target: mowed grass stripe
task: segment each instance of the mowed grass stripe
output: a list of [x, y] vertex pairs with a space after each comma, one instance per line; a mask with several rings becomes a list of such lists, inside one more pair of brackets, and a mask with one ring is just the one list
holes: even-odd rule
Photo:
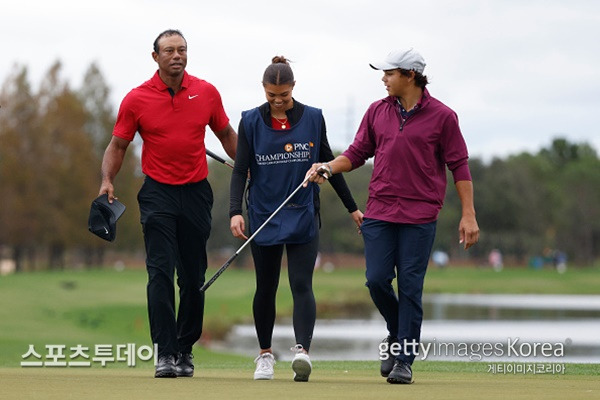
[[389, 385], [378, 374], [377, 362], [316, 363], [310, 381], [306, 383], [293, 382], [290, 362], [281, 362], [276, 365], [274, 381], [252, 381], [253, 363], [248, 359], [234, 367], [224, 368], [212, 368], [211, 363], [199, 367], [194, 378], [158, 379], [152, 378], [152, 370], [147, 368], [119, 369], [115, 368], [61, 369], [40, 368], [34, 369], [0, 369], [2, 384], [2, 398], [11, 399], [120, 399], [134, 400], [156, 398], [237, 399], [396, 399], [400, 398], [445, 399], [597, 399], [600, 394], [600, 382], [595, 375], [503, 375], [461, 370], [466, 363], [440, 363], [452, 365], [454, 370], [441, 372], [418, 367], [436, 363], [415, 363], [415, 383], [411, 385]]

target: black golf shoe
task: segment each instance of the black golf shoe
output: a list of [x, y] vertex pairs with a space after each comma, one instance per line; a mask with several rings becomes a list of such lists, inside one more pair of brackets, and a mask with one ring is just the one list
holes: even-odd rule
[[[395, 359], [395, 355], [392, 354], [391, 348], [392, 344], [397, 342], [397, 339], [391, 336], [388, 336], [381, 342], [380, 349], [383, 347], [388, 347], [385, 353], [381, 352], [380, 355], [381, 362], [380, 371], [382, 377], [388, 377], [394, 366]], [[386, 356], [384, 355], [387, 354], [387, 359], [382, 359]]]
[[172, 355], [167, 355], [165, 356], [160, 356], [157, 363], [155, 371], [155, 378], [173, 378], [177, 377], [176, 369], [175, 364], [175, 357]]
[[413, 383], [411, 366], [407, 362], [401, 361], [396, 361], [392, 370], [389, 374], [387, 378], [387, 382], [391, 384], [409, 384]]
[[177, 359], [175, 366], [176, 368], [176, 373], [178, 377], [193, 377], [194, 372], [193, 355], [190, 353], [179, 353]]

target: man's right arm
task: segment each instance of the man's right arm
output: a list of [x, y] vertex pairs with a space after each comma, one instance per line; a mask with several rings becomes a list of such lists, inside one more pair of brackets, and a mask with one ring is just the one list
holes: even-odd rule
[[116, 198], [114, 194], [113, 180], [119, 171], [122, 165], [127, 148], [130, 142], [122, 138], [115, 136], [113, 136], [105, 151], [102, 163], [101, 171], [102, 173], [102, 181], [99, 193], [99, 195], [106, 193], [108, 194], [108, 198], [111, 203], [114, 198]]

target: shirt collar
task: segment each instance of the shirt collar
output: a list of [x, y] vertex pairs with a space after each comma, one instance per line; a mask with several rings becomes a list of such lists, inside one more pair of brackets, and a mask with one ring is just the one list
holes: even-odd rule
[[[152, 84], [160, 91], [164, 91], [168, 90], [169, 87], [163, 82], [159, 75], [158, 69], [154, 75], [151, 79]], [[189, 75], [186, 70], [185, 72], [184, 70], [183, 80], [182, 81], [181, 88], [187, 88], [189, 85]]]
[[405, 118], [411, 115], [418, 110], [420, 110], [427, 103], [430, 96], [428, 91], [426, 87], [425, 89], [424, 87], [423, 92], [421, 97], [417, 103], [414, 108], [409, 111], [404, 110], [401, 103], [399, 98], [390, 96], [394, 101], [397, 105], [400, 112], [403, 117]]

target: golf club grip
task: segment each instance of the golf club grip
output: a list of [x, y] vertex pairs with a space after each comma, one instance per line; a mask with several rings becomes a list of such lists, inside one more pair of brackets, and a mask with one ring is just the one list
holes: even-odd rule
[[322, 166], [318, 168], [316, 172], [317, 172], [317, 174], [327, 180], [329, 179], [329, 177], [325, 172], [323, 169], [324, 167]]
[[230, 167], [233, 168], [233, 166], [224, 159], [211, 151], [212, 150], [206, 149], [206, 154], [217, 161]]
[[205, 292], [218, 278], [229, 266], [233, 261], [239, 254], [239, 251], [238, 251], [230, 257], [216, 273], [212, 276], [210, 280], [205, 283], [200, 289], [201, 292]]

